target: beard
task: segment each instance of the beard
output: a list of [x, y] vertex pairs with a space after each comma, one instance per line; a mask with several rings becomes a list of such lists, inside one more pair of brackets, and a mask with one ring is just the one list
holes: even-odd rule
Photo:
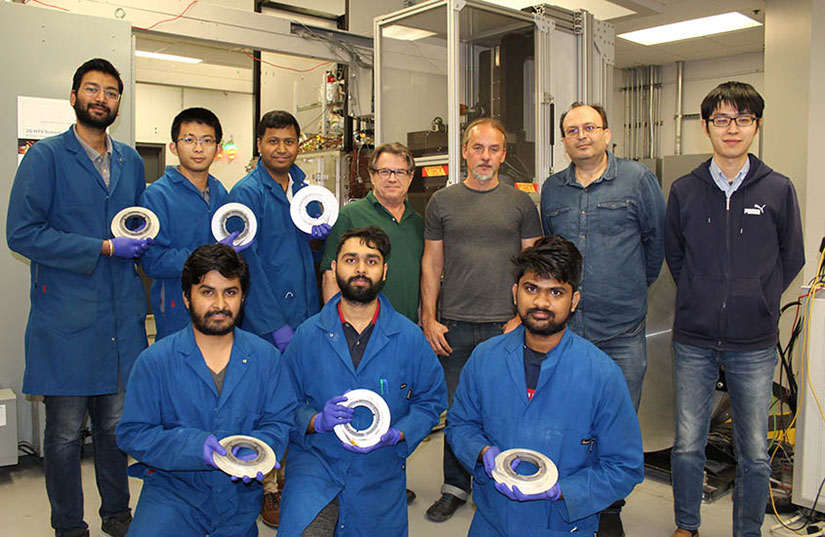
[[[550, 311], [536, 308], [528, 309], [525, 316], [520, 316], [525, 329], [537, 336], [551, 336], [563, 330], [566, 326], [569, 314], [557, 320], [554, 313]], [[539, 312], [549, 314], [549, 318], [546, 320], [538, 321], [533, 318], [531, 314]]]
[[[231, 311], [227, 310], [216, 311], [208, 312], [202, 316], [195, 313], [189, 309], [190, 317], [193, 325], [196, 330], [205, 335], [216, 336], [221, 336], [230, 333], [234, 328], [236, 324], [236, 320]], [[209, 323], [209, 318], [218, 314], [226, 315], [229, 322], [224, 325]]]
[[489, 173], [483, 173], [479, 171], [473, 170], [472, 174], [476, 180], [482, 183], [489, 181], [494, 177], [495, 171], [491, 169]]
[[76, 100], [73, 107], [75, 111], [77, 120], [78, 122], [95, 129], [104, 130], [110, 126], [115, 120], [117, 116], [117, 107], [113, 110], [110, 108], [103, 105], [107, 110], [108, 114], [100, 118], [96, 118], [90, 114], [89, 109], [90, 104], [88, 103], [84, 106], [80, 100]]
[[[376, 282], [365, 276], [355, 276], [346, 281], [336, 274], [336, 278], [338, 285], [341, 290], [342, 297], [350, 301], [362, 303], [369, 303], [375, 300], [381, 287], [383, 282]], [[360, 279], [369, 280], [369, 285], [358, 287], [354, 286], [353, 282]]]

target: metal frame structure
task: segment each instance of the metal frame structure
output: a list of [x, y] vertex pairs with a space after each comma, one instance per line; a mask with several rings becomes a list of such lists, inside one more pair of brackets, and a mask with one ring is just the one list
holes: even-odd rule
[[[446, 6], [447, 26], [447, 119], [449, 184], [460, 182], [460, 133], [461, 72], [462, 66], [460, 31], [460, 12], [467, 7], [471, 7], [519, 20], [535, 25], [534, 53], [536, 58], [534, 83], [536, 130], [536, 154], [535, 161], [536, 179], [546, 177], [551, 169], [552, 124], [546, 131], [543, 126], [551, 123], [553, 99], [550, 93], [550, 35], [556, 24], [546, 17], [522, 12], [476, 0], [431, 0], [374, 19], [374, 96], [376, 120], [375, 125], [376, 144], [383, 142], [382, 113], [382, 59], [381, 29], [385, 27], [414, 15], [441, 8]], [[419, 165], [444, 163], [442, 156], [417, 157]]]

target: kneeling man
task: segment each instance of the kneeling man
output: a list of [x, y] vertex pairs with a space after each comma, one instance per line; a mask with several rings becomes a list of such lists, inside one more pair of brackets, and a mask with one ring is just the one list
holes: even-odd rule
[[142, 478], [144, 482], [130, 531], [132, 537], [165, 535], [186, 536], [257, 536], [256, 521], [263, 493], [261, 485], [248, 478], [231, 477], [214, 467], [213, 453], [226, 454], [217, 439], [238, 434], [253, 436], [268, 444], [279, 459], [284, 453], [296, 403], [294, 393], [277, 349], [257, 336], [235, 328], [249, 285], [249, 273], [243, 258], [228, 245], [212, 244], [197, 248], [186, 260], [182, 273], [183, 299], [193, 321], [190, 325], [151, 346], [140, 355], [130, 378], [122, 418], [117, 428], [118, 445], [139, 462], [130, 468], [130, 475]]
[[[299, 402], [295, 426], [290, 436], [289, 461], [282, 500], [279, 537], [407, 535], [406, 459], [437, 422], [440, 414], [446, 407], [446, 390], [442, 369], [431, 348], [418, 326], [394, 310], [379, 289], [386, 276], [390, 245], [388, 236], [375, 226], [346, 231], [339, 239], [335, 260], [330, 264], [341, 292], [330, 299], [319, 313], [301, 324], [286, 352], [285, 357]], [[365, 388], [378, 393], [387, 402], [391, 415], [389, 431], [372, 447], [362, 448], [341, 442], [333, 431], [334, 425], [350, 423], [357, 429], [370, 425], [367, 419], [360, 423], [363, 408], [354, 410], [342, 405], [348, 390]]]
[[[514, 259], [517, 279], [513, 287], [513, 298], [522, 324], [516, 330], [479, 344], [464, 367], [448, 418], [447, 439], [461, 462], [474, 476], [476, 510], [469, 536], [559, 535], [571, 532], [592, 536], [598, 527], [599, 511], [625, 496], [643, 479], [643, 451], [639, 426], [622, 371], [606, 354], [565, 327], [578, 302], [583, 258], [573, 244], [557, 235], [540, 239]], [[491, 479], [497, 453], [516, 447], [542, 452], [558, 466], [559, 482], [543, 494], [525, 494], [516, 487], [510, 488]], [[516, 473], [526, 473], [519, 466]]]

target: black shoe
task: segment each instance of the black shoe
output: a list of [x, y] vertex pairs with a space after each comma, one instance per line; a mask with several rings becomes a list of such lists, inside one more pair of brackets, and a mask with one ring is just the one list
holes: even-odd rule
[[408, 505], [412, 503], [416, 498], [417, 497], [415, 492], [409, 489], [406, 489], [406, 500]]
[[56, 537], [89, 537], [90, 535], [88, 528], [80, 528], [72, 530], [64, 531], [59, 533], [55, 532]]
[[597, 537], [624, 537], [625, 535], [620, 516], [621, 509], [613, 509], [609, 508], [601, 512]]
[[451, 518], [457, 509], [467, 502], [451, 494], [447, 493], [442, 493], [441, 497], [437, 500], [426, 510], [426, 516], [430, 521], [437, 522], [443, 522]]
[[126, 512], [113, 516], [103, 520], [101, 529], [104, 534], [113, 537], [125, 537], [129, 529], [130, 524], [132, 520], [131, 512], [126, 511]]

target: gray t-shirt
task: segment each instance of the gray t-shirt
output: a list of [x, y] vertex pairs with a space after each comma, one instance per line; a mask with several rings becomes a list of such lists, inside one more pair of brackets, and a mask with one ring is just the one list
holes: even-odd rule
[[440, 317], [446, 319], [473, 322], [502, 322], [513, 318], [514, 310], [511, 288], [514, 280], [511, 258], [521, 252], [521, 240], [541, 236], [541, 225], [537, 208], [527, 194], [503, 183], [488, 191], [475, 191], [462, 183], [447, 187], [435, 193], [426, 207], [424, 238], [428, 240], [442, 240], [444, 249], [444, 274], [439, 305]]

